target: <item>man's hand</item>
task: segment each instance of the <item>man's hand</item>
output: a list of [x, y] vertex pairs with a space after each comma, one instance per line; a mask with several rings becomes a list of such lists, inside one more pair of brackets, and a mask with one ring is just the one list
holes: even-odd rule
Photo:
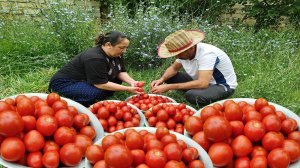
[[151, 87], [153, 90], [153, 88], [158, 86], [162, 84], [164, 82], [160, 79], [156, 80], [155, 80], [151, 82]]
[[170, 90], [168, 84], [163, 85], [155, 86], [151, 89], [151, 93], [158, 94], [166, 92]]

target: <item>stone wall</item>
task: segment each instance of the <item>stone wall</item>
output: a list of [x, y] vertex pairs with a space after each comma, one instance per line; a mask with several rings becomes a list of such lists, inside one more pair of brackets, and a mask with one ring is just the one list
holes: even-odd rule
[[[52, 2], [54, 1], [48, 0], [0, 0], [0, 15], [5, 15], [10, 16], [14, 15], [27, 16], [36, 16], [40, 13], [39, 9], [47, 7], [46, 3]], [[94, 0], [61, 0], [61, 2], [65, 2], [66, 4], [73, 5], [83, 6], [89, 10], [93, 10], [97, 19], [100, 15], [99, 6], [99, 2], [98, 2]]]

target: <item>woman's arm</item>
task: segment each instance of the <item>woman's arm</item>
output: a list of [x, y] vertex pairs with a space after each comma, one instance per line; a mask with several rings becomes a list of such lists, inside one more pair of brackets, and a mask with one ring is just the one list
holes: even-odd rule
[[120, 72], [118, 76], [117, 76], [119, 80], [120, 80], [127, 83], [132, 86], [136, 86], [137, 81], [135, 81], [132, 77], [131, 78], [127, 72], [121, 72], [121, 74]]
[[100, 89], [112, 91], [125, 91], [136, 94], [138, 93], [137, 88], [138, 90], [138, 87], [126, 86], [111, 82], [108, 82], [104, 84], [95, 84], [94, 86]]

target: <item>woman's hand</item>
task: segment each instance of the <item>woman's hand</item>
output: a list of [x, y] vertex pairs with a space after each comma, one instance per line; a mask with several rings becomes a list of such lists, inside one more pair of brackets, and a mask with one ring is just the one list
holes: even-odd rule
[[141, 94], [145, 92], [140, 92], [139, 89], [140, 91], [140, 87], [133, 86], [129, 86], [126, 91], [127, 91], [134, 94]]

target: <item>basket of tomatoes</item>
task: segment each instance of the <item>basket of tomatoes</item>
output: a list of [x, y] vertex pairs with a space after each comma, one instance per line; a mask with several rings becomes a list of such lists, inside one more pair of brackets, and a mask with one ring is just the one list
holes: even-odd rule
[[213, 103], [200, 109], [198, 115], [191, 117], [186, 121], [185, 128], [187, 134], [207, 151], [215, 167], [227, 166], [232, 165], [239, 168], [242, 165], [246, 165], [246, 167], [254, 167], [258, 166], [267, 167], [289, 167], [296, 168], [300, 167], [300, 133], [299, 129], [300, 120], [299, 116], [282, 106], [271, 102], [263, 98], [254, 99], [246, 98], [237, 98], [233, 99], [227, 99]]
[[129, 97], [124, 100], [132, 104], [143, 111], [145, 111], [158, 104], [163, 103], [175, 103], [177, 102], [173, 99], [169, 97], [163, 95], [155, 94], [149, 94], [143, 93], [145, 94], [134, 95]]
[[88, 147], [100, 139], [104, 134], [103, 129], [96, 117], [86, 108], [80, 104], [72, 100], [62, 97], [55, 93], [46, 94], [42, 93], [25, 93], [5, 98], [0, 101], [0, 133], [1, 153], [0, 164], [6, 167], [72, 167], [76, 166], [81, 167], [84, 165], [85, 152]]
[[144, 167], [155, 168], [174, 167], [178, 168], [193, 167], [213, 167], [212, 163], [206, 152], [196, 143], [192, 140], [178, 133], [171, 131], [164, 127], [155, 128], [151, 127], [135, 127], [121, 130], [108, 134], [87, 149], [87, 156], [85, 162], [85, 166], [88, 168], [93, 167], [117, 167], [122, 168], [135, 167], [140, 168]]
[[197, 112], [194, 108], [183, 103], [162, 103], [156, 105], [149, 109], [144, 112], [145, 118], [146, 116], [145, 125], [148, 127], [160, 127], [162, 126], [168, 128], [169, 130], [174, 131], [178, 133], [183, 134], [184, 130], [184, 124], [187, 118], [195, 114]]
[[143, 127], [145, 123], [145, 117], [141, 110], [139, 109], [135, 106], [127, 102], [118, 100], [104, 100], [106, 101], [101, 101], [96, 103], [89, 107], [90, 111], [95, 114], [102, 126], [105, 132], [106, 132], [110, 133], [115, 131], [118, 130], [131, 127]]

